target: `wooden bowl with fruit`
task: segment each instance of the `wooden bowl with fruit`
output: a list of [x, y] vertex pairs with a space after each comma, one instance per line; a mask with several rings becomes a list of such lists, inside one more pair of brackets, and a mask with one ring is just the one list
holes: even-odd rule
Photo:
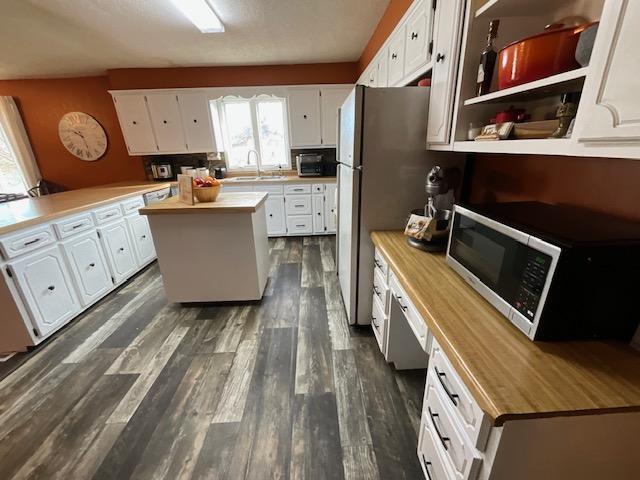
[[203, 179], [196, 177], [193, 181], [193, 189], [194, 195], [199, 203], [215, 202], [220, 192], [221, 184], [218, 180], [210, 176]]

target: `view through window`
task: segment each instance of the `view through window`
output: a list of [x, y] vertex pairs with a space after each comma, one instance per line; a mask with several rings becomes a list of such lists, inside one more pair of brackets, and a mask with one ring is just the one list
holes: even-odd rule
[[2, 125], [0, 123], [0, 193], [25, 193], [26, 189], [19, 166], [9, 143]]
[[[257, 160], [261, 170], [272, 170], [280, 167], [288, 170], [291, 166], [287, 132], [288, 130], [285, 99], [280, 98], [261, 96], [250, 99], [228, 97], [212, 102], [212, 114], [214, 121], [214, 130], [217, 136], [222, 135], [227, 165], [230, 170], [255, 169]], [[258, 155], [248, 155], [251, 150], [257, 151]]]

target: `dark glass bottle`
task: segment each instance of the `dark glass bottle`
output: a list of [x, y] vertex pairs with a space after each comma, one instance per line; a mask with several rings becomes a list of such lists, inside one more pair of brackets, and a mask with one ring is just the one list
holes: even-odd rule
[[490, 22], [489, 31], [487, 38], [487, 44], [481, 55], [477, 79], [477, 90], [476, 92], [478, 96], [489, 93], [494, 71], [495, 63], [497, 58], [497, 54], [493, 47], [493, 41], [496, 37], [500, 21], [496, 19]]

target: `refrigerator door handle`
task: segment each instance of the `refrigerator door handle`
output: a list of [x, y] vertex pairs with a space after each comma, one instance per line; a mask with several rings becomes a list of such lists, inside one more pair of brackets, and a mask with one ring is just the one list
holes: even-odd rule
[[337, 122], [336, 143], [336, 161], [339, 165], [340, 161], [340, 153], [341, 137], [340, 133], [341, 129], [341, 108], [338, 108], [337, 115]]

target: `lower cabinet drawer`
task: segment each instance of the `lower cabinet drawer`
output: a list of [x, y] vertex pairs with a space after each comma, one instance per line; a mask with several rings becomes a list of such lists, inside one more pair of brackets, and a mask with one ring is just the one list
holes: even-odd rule
[[121, 206], [124, 214], [124, 215], [128, 215], [132, 214], [137, 213], [139, 209], [145, 206], [143, 197], [142, 196], [122, 202]]
[[479, 450], [484, 450], [491, 427], [490, 418], [481, 410], [452, 366], [438, 343], [434, 340], [431, 350], [429, 367], [429, 371], [435, 380], [436, 386], [460, 424], [471, 443]]
[[59, 238], [64, 239], [74, 235], [94, 228], [94, 224], [90, 211], [82, 214], [55, 221], [52, 224]]
[[379, 299], [375, 293], [372, 299], [372, 309], [371, 326], [382, 354], [386, 356], [385, 348], [384, 346], [385, 330], [387, 323], [387, 317]]
[[439, 392], [434, 372], [428, 371], [423, 407], [423, 417], [427, 417], [425, 422], [436, 441], [436, 445], [454, 475], [450, 478], [462, 480], [474, 480], [477, 476], [482, 461], [476, 449], [470, 444], [447, 404]]
[[449, 480], [455, 477], [449, 466], [445, 457], [445, 453], [437, 443], [439, 441], [427, 414], [422, 416], [420, 430], [418, 448], [418, 456], [426, 480]]
[[427, 353], [429, 353], [430, 345], [430, 337], [428, 329], [425, 322], [397, 280], [397, 279], [393, 273], [390, 277], [390, 289], [393, 295], [395, 295], [399, 305], [403, 312], [410, 327], [423, 350]]
[[292, 216], [287, 216], [287, 223], [288, 233], [291, 235], [307, 235], [313, 233], [313, 220], [311, 215], [296, 215]]
[[311, 194], [311, 184], [296, 184], [294, 185], [284, 185], [284, 191], [285, 195], [298, 194]]
[[101, 225], [115, 220], [122, 217], [122, 210], [118, 204], [114, 204], [109, 206], [93, 211], [94, 218], [97, 225]]
[[311, 196], [307, 195], [298, 195], [296, 196], [287, 196], [285, 199], [285, 203], [286, 211], [287, 215], [312, 215], [312, 201]]
[[379, 299], [382, 305], [383, 310], [385, 313], [388, 311], [387, 306], [388, 306], [389, 288], [385, 282], [385, 278], [383, 274], [378, 267], [374, 267], [374, 272], [373, 287], [374, 293]]
[[38, 249], [47, 245], [51, 245], [57, 241], [53, 231], [49, 225], [44, 225], [26, 230], [22, 230], [16, 233], [7, 235], [0, 238], [0, 248], [5, 259], [9, 259]]

